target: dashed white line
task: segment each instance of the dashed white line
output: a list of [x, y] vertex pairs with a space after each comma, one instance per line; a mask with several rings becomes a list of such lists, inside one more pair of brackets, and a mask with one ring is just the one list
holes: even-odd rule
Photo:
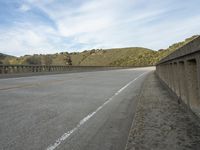
[[150, 72], [148, 71], [144, 73], [143, 73], [136, 78], [131, 81], [123, 87], [116, 92], [115, 94], [99, 107], [93, 112], [88, 115], [79, 122], [76, 126], [76, 127], [69, 131], [65, 133], [59, 138], [55, 141], [55, 143], [49, 146], [46, 150], [53, 150], [55, 149], [64, 141], [73, 133], [76, 131], [84, 124], [93, 116], [99, 111], [108, 103], [116, 96], [120, 93], [126, 88], [138, 79], [148, 72]]

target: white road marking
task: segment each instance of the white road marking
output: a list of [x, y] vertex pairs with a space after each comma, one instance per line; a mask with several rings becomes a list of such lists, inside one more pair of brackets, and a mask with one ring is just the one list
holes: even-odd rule
[[116, 96], [120, 93], [126, 88], [134, 82], [145, 74], [149, 72], [148, 70], [147, 72], [145, 72], [140, 75], [131, 81], [123, 87], [116, 92], [115, 94], [99, 107], [93, 112], [91, 113], [80, 121], [76, 126], [76, 127], [69, 131], [65, 133], [59, 138], [55, 141], [55, 143], [49, 146], [46, 150], [53, 150], [55, 149], [65, 140], [73, 133], [76, 131], [84, 124], [93, 116], [99, 111], [108, 103]]

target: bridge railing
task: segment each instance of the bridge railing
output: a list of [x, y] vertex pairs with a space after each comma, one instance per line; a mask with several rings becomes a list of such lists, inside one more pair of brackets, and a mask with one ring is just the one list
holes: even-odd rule
[[70, 67], [66, 66], [48, 66], [40, 65], [42, 66], [34, 65], [0, 65], [0, 74], [5, 74], [20, 73], [26, 73], [30, 72], [28, 73], [33, 72], [31, 73], [38, 72], [49, 72], [58, 71], [65, 70]]
[[119, 69], [123, 67], [116, 67], [108, 66], [110, 67], [100, 66], [76, 66], [58, 65], [48, 65], [50, 66], [44, 65], [0, 65], [0, 75], [7, 74], [16, 74], [32, 73], [49, 72], [60, 72], [69, 71], [88, 70], [102, 70], [115, 69]]
[[184, 103], [195, 113], [199, 116], [200, 116], [200, 37], [197, 37], [192, 41], [179, 49], [173, 53], [161, 60], [156, 66], [156, 70], [157, 74], [165, 83], [179, 98]]

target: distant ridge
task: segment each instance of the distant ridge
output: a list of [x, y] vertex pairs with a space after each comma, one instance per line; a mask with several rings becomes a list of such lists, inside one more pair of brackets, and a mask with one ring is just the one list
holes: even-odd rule
[[8, 62], [12, 59], [15, 59], [16, 57], [9, 55], [1, 53], [0, 54], [0, 64], [10, 64], [10, 62]]

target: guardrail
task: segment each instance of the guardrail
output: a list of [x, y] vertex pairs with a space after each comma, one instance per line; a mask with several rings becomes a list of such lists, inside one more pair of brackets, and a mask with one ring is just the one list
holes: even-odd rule
[[160, 79], [165, 82], [165, 83], [179, 98], [184, 103], [196, 114], [200, 117], [200, 36], [199, 36], [189, 43], [175, 51], [175, 52], [169, 55], [160, 61], [156, 66], [156, 72]]
[[53, 65], [49, 66], [43, 65], [0, 65], [0, 74], [18, 74], [31, 73], [48, 72], [61, 72], [65, 71], [82, 70], [101, 70], [114, 69], [118, 69], [121, 67], [114, 67], [96, 66], [75, 66]]

